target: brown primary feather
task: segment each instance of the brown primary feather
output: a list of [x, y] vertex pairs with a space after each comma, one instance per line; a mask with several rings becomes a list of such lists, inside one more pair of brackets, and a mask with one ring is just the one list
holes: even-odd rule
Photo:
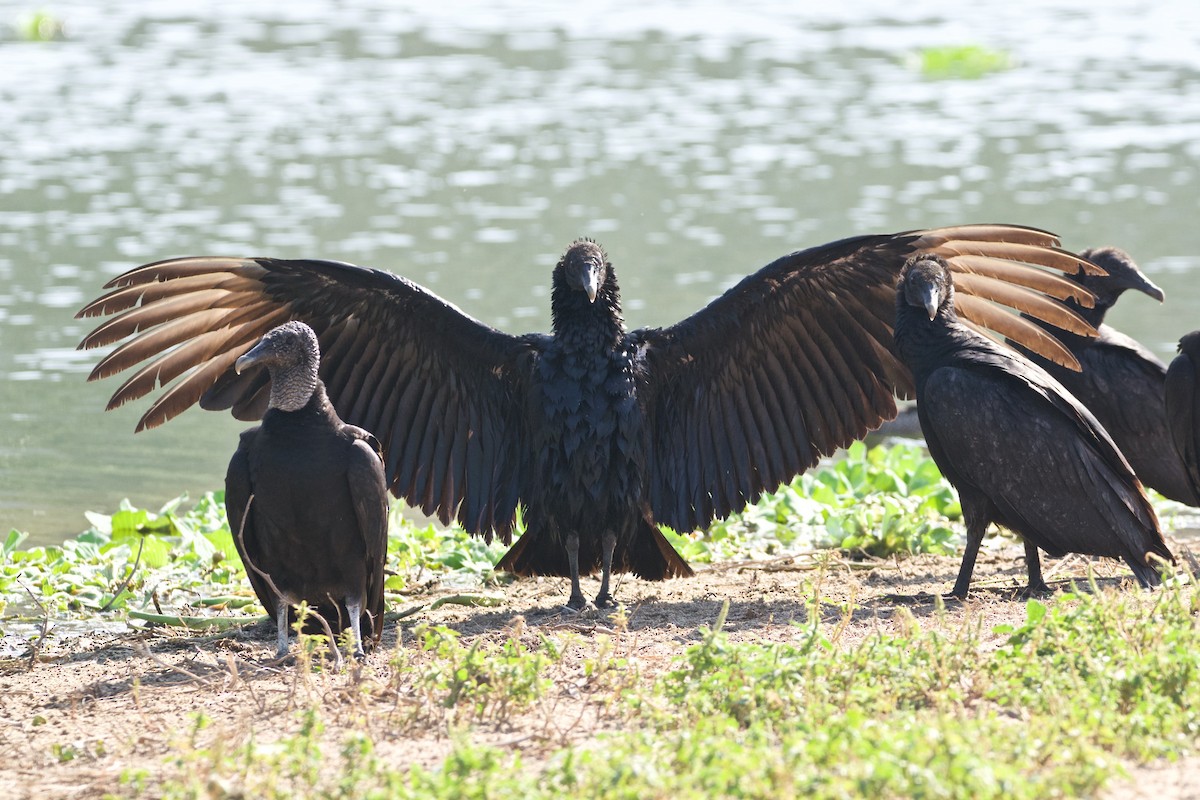
[[1072, 299], [1088, 307], [1093, 303], [1092, 294], [1086, 290], [1080, 292], [1081, 284], [1048, 271], [990, 256], [960, 255], [953, 258], [956, 269], [956, 287], [960, 283], [959, 279], [966, 273], [984, 275], [1004, 281], [1008, 283], [1028, 287], [1060, 300]]
[[257, 278], [265, 274], [266, 270], [253, 259], [234, 257], [199, 256], [169, 259], [151, 263], [128, 271], [109, 280], [105, 285], [104, 289], [113, 289], [161, 281], [174, 280], [196, 275], [211, 274], [220, 272], [236, 274], [251, 278]]
[[129, 335], [189, 314], [223, 308], [242, 307], [254, 304], [257, 298], [255, 294], [247, 292], [232, 293], [222, 289], [198, 289], [187, 294], [179, 295], [129, 309], [99, 326], [81, 344], [85, 349], [110, 344]]
[[223, 278], [211, 272], [201, 272], [183, 277], [156, 280], [117, 288], [91, 303], [79, 312], [78, 317], [88, 317], [116, 313], [140, 304], [144, 305], [155, 301], [201, 289], [222, 289], [232, 292], [255, 291], [259, 285], [257, 279], [264, 270], [257, 265], [237, 267], [227, 272]]
[[954, 276], [955, 287], [977, 297], [998, 302], [1050, 323], [1058, 328], [1085, 336], [1092, 330], [1088, 322], [1074, 310], [1033, 290], [992, 277], [973, 273], [957, 272]]
[[241, 347], [219, 355], [204, 363], [162, 395], [142, 417], [135, 432], [155, 427], [172, 418], [196, 403], [204, 393], [223, 372], [231, 368], [248, 347]]
[[1081, 368], [1077, 358], [1057, 339], [1038, 326], [1020, 317], [1003, 311], [987, 301], [971, 296], [956, 294], [954, 304], [962, 320], [984, 329], [983, 334], [993, 331], [1013, 341], [1018, 341], [1052, 361], [1077, 371]]
[[918, 249], [944, 257], [953, 269], [955, 259], [963, 255], [992, 257], [1053, 268], [1066, 274], [1074, 274], [1081, 269], [1088, 274], [1106, 275], [1102, 268], [1075, 254], [1057, 247], [1018, 242], [946, 239], [927, 247], [918, 244]]
[[231, 326], [255, 317], [259, 311], [253, 306], [213, 310], [205, 310], [168, 321], [155, 328], [142, 332], [113, 350], [95, 366], [87, 380], [95, 380], [108, 377], [124, 369], [130, 364], [134, 364], [163, 352], [167, 349], [206, 332]]

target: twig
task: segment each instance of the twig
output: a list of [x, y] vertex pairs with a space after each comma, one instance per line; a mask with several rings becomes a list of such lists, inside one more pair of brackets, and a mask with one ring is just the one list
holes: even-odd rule
[[183, 675], [188, 678], [207, 687], [212, 685], [211, 681], [203, 677], [189, 671], [183, 668], [169, 663], [165, 661], [152, 652], [144, 642], [135, 642], [133, 645], [135, 652], [139, 652], [140, 655], [171, 671]]
[[45, 638], [48, 632], [49, 616], [47, 609], [37, 598], [34, 594], [24, 582], [20, 581], [21, 585], [26, 591], [34, 603], [42, 613], [42, 622], [40, 632], [36, 643], [30, 641], [30, 655], [27, 671], [32, 671], [39, 655]]
[[213, 627], [223, 630], [230, 628], [264, 621], [270, 619], [268, 615], [232, 617], [223, 616], [219, 617], [204, 617], [156, 614], [139, 611], [129, 611], [127, 615], [131, 618], [168, 626], [181, 627], [194, 630], [202, 630], [206, 628]]
[[438, 598], [428, 607], [432, 611], [444, 605], [451, 604], [469, 606], [481, 606], [494, 607], [502, 605], [506, 599], [502, 596], [480, 594], [457, 594]]
[[135, 573], [140, 561], [145, 541], [145, 536], [139, 537], [139, 545], [134, 564], [130, 570], [128, 575], [120, 587], [114, 594], [113, 598], [101, 608], [99, 610], [99, 614], [108, 611], [121, 595], [128, 587]]
[[[252, 493], [247, 500], [237, 535], [244, 558], [245, 565], [266, 581], [270, 589], [275, 595], [278, 602], [284, 602], [284, 596], [268, 573], [257, 567], [251, 559], [244, 540], [244, 530], [255, 495]], [[321, 624], [329, 638], [330, 644], [335, 656], [335, 667], [340, 670], [342, 663], [341, 654], [337, 647], [337, 643], [329, 624], [321, 614], [310, 608], [309, 611]], [[338, 608], [335, 602], [334, 607]]]

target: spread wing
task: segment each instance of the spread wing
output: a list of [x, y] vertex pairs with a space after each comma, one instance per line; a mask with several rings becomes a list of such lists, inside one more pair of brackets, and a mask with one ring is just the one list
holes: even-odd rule
[[108, 293], [79, 311], [80, 318], [115, 313], [85, 338], [79, 348], [99, 347], [128, 339], [101, 360], [88, 379], [102, 378], [145, 363], [112, 395], [110, 409], [166, 387], [139, 421], [137, 430], [157, 426], [197, 403], [208, 409], [231, 409], [239, 419], [256, 419], [264, 413], [269, 395], [269, 375], [260, 369], [236, 375], [233, 363], [271, 328], [289, 319], [303, 320], [317, 332], [321, 347], [321, 376], [340, 418], [373, 433], [384, 446], [386, 479], [392, 492], [447, 523], [454, 516], [469, 531], [510, 536], [521, 471], [526, 386], [544, 338], [511, 336], [483, 324], [418, 285], [388, 273], [330, 261], [198, 257], [163, 261], [134, 269], [110, 281]]
[[1074, 298], [1086, 307], [1093, 299], [1086, 289], [1054, 272], [1097, 271], [1094, 266], [1058, 248], [1054, 235], [1029, 228], [983, 225], [853, 238], [790, 254], [764, 267], [689, 318], [665, 329], [643, 329], [632, 333], [642, 360], [642, 396], [652, 437], [649, 461], [649, 498], [656, 520], [680, 530], [693, 530], [740, 508], [896, 415], [895, 395], [912, 397], [912, 378], [893, 350], [896, 279], [905, 260], [918, 251], [940, 254], [954, 269], [957, 307], [962, 318], [1016, 341], [1060, 363], [1076, 364], [1072, 355], [1040, 327], [1000, 307], [997, 302], [1082, 335], [1096, 335], [1088, 324], [1057, 300]]

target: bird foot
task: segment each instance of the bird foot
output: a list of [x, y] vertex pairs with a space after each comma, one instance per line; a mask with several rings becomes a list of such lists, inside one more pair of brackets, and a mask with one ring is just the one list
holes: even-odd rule
[[293, 666], [296, 662], [295, 655], [288, 650], [281, 651], [277, 650], [272, 658], [268, 659], [266, 663], [271, 666]]
[[605, 593], [598, 594], [594, 601], [596, 609], [614, 608], [618, 605], [612, 594], [608, 592], [603, 592]]
[[967, 600], [967, 592], [959, 593], [952, 591], [941, 595], [942, 600], [946, 602], [961, 602]]
[[1043, 580], [1036, 583], [1031, 583], [1019, 592], [1019, 599], [1027, 599], [1040, 596], [1045, 596], [1053, 593], [1053, 591]]
[[588, 609], [588, 602], [581, 594], [577, 595], [573, 594], [563, 608], [574, 613], [582, 613]]

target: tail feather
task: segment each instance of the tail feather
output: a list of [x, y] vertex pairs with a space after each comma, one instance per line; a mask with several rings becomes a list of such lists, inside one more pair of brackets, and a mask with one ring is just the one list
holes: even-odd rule
[[[613, 572], [630, 572], [647, 580], [659, 581], [675, 577], [690, 577], [695, 573], [654, 525], [641, 519], [631, 542], [618, 542], [613, 558]], [[539, 575], [569, 577], [570, 571], [563, 542], [550, 535], [545, 527], [531, 525], [495, 566], [495, 569], [526, 577]], [[581, 575], [591, 575], [601, 570], [601, 555], [598, 537], [580, 537], [579, 568]]]
[[1133, 572], [1139, 584], [1145, 588], [1152, 588], [1161, 585], [1161, 575], [1156, 567], [1146, 564], [1138, 563], [1132, 559], [1126, 558], [1126, 562]]

